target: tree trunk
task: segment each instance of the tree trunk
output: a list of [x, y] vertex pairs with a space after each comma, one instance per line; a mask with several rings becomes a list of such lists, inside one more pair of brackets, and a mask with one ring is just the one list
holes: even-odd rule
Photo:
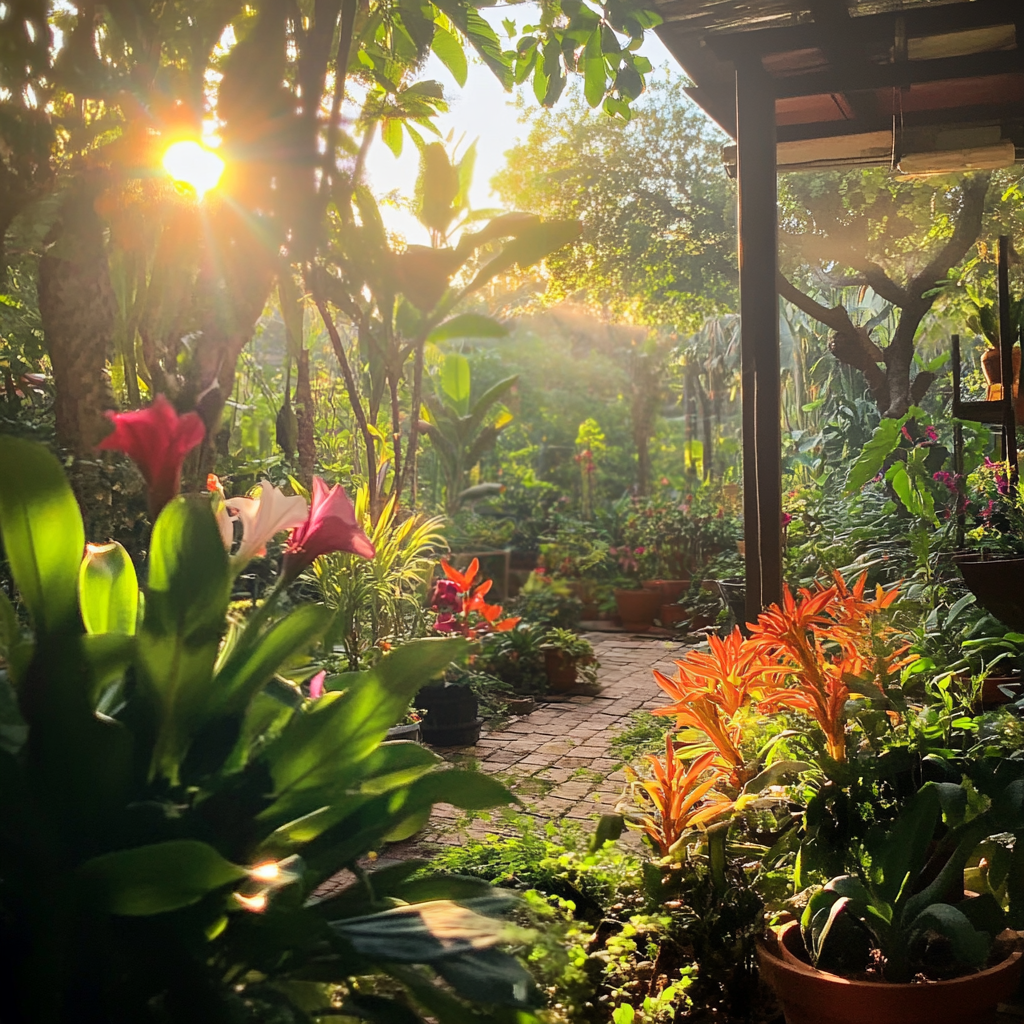
[[38, 299], [40, 315], [54, 376], [57, 442], [81, 457], [90, 454], [110, 428], [103, 413], [114, 406], [106, 365], [108, 350], [114, 332], [116, 305], [111, 283], [101, 221], [93, 206], [98, 190], [95, 183], [79, 180], [72, 186], [49, 236], [50, 245], [38, 264]]
[[302, 349], [297, 358], [297, 366], [295, 400], [295, 409], [298, 425], [298, 438], [297, 443], [299, 464], [300, 480], [307, 489], [311, 489], [316, 457], [314, 425], [315, 413], [310, 381], [309, 364], [309, 350]]

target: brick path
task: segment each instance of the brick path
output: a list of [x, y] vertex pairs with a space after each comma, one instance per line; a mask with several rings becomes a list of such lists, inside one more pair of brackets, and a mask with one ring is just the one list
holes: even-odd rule
[[[601, 666], [597, 677], [602, 690], [595, 696], [574, 696], [564, 703], [541, 703], [531, 715], [513, 719], [482, 735], [477, 746], [440, 751], [447, 759], [456, 763], [475, 762], [479, 769], [500, 778], [524, 804], [526, 812], [544, 819], [570, 819], [582, 822], [610, 811], [621, 795], [624, 779], [609, 740], [630, 724], [630, 713], [663, 705], [665, 701], [652, 676], [653, 667], [671, 673], [683, 645], [674, 641], [635, 638], [627, 635], [597, 633], [588, 635]], [[465, 832], [453, 828], [461, 813], [448, 805], [436, 805], [429, 829], [417, 841], [457, 842], [460, 835], [480, 836], [497, 830], [495, 821], [472, 820]]]

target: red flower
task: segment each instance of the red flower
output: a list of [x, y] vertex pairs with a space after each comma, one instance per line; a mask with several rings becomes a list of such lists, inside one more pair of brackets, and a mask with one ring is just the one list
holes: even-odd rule
[[106, 416], [114, 425], [114, 430], [98, 444], [99, 449], [122, 451], [135, 462], [147, 483], [149, 512], [154, 521], [162, 508], [179, 492], [181, 471], [185, 456], [203, 440], [206, 431], [201, 419], [195, 411], [179, 415], [164, 395], [159, 394], [150, 406], [144, 409], [125, 413], [107, 412]]
[[295, 578], [321, 555], [334, 552], [349, 552], [371, 560], [376, 554], [374, 546], [357, 522], [354, 507], [341, 485], [336, 485], [329, 490], [321, 478], [314, 476], [311, 507], [306, 523], [293, 529], [290, 534], [283, 562], [283, 575], [290, 580]]

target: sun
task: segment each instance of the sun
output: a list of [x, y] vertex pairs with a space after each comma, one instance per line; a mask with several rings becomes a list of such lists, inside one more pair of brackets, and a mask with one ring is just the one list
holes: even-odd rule
[[163, 156], [163, 167], [175, 182], [187, 185], [193, 189], [198, 199], [218, 184], [224, 169], [224, 161], [215, 153], [197, 141], [189, 140], [181, 140], [170, 145]]

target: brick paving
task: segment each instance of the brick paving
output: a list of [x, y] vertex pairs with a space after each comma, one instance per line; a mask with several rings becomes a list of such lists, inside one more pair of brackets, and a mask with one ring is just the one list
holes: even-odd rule
[[[599, 692], [594, 695], [576, 695], [563, 702], [541, 702], [532, 714], [503, 722], [483, 733], [476, 746], [439, 750], [446, 759], [457, 764], [473, 764], [477, 769], [500, 778], [523, 804], [521, 811], [545, 820], [565, 819], [583, 824], [611, 810], [622, 794], [625, 777], [609, 741], [630, 724], [631, 713], [660, 706], [665, 702], [651, 674], [655, 667], [671, 673], [684, 645], [674, 641], [617, 634], [588, 633], [600, 665], [598, 676]], [[503, 830], [496, 815], [466, 817], [451, 805], [436, 805], [429, 827], [415, 839], [416, 844], [458, 842], [462, 835], [477, 837]]]

